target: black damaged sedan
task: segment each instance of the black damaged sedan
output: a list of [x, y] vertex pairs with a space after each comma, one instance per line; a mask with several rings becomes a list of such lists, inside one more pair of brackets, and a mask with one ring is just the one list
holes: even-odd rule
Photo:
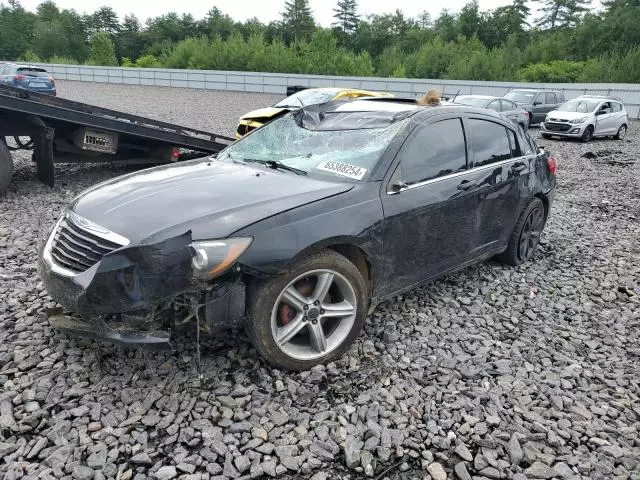
[[123, 344], [171, 345], [171, 331], [177, 323], [197, 322], [200, 331], [214, 331], [226, 325], [243, 325], [258, 352], [273, 365], [299, 371], [343, 355], [361, 331], [366, 315], [380, 302], [448, 272], [494, 256], [513, 266], [532, 259], [549, 213], [555, 192], [555, 160], [522, 130], [495, 112], [466, 106], [425, 107], [392, 99], [368, 99], [328, 103], [305, 108], [266, 124], [213, 157], [148, 169], [108, 181], [83, 192], [65, 209], [40, 251], [39, 270], [48, 293], [72, 315], [54, 315], [50, 321], [61, 330]]

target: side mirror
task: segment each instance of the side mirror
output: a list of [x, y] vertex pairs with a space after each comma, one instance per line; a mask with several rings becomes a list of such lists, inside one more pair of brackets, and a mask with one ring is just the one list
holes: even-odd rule
[[399, 180], [392, 183], [391, 187], [391, 191], [388, 193], [395, 194], [399, 193], [402, 191], [408, 188], [409, 186], [406, 182]]
[[607, 113], [606, 110], [602, 109], [596, 112], [596, 116], [598, 116], [603, 115]]

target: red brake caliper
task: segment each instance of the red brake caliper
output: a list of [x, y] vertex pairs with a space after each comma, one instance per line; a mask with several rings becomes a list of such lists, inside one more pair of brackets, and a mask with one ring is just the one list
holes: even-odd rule
[[[279, 318], [282, 326], [286, 326], [289, 322], [295, 318], [296, 312], [294, 308], [287, 304], [283, 302], [281, 302], [279, 310]], [[314, 287], [314, 283], [307, 277], [297, 282], [294, 287], [302, 296], [307, 297], [312, 294]]]

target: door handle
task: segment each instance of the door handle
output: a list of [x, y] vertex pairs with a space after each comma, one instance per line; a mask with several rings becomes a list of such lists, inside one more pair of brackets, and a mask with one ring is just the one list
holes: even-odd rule
[[527, 169], [527, 166], [523, 163], [517, 163], [513, 165], [512, 164], [511, 171], [515, 173], [520, 173]]
[[457, 187], [458, 190], [467, 191], [477, 186], [479, 184], [475, 181], [471, 181], [463, 180]]

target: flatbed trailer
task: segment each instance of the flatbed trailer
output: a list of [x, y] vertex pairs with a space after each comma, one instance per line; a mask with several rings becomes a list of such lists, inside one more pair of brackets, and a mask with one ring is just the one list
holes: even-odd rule
[[[32, 158], [36, 165], [36, 176], [42, 182], [53, 187], [55, 182], [54, 163], [99, 163], [106, 162], [149, 165], [168, 163], [218, 153], [235, 139], [208, 132], [61, 98], [4, 85], [0, 85], [0, 195], [9, 187], [13, 169], [13, 161], [5, 139], [16, 138], [18, 146], [13, 150], [22, 148], [32, 150]], [[20, 137], [30, 137], [29, 141], [19, 141]]]

